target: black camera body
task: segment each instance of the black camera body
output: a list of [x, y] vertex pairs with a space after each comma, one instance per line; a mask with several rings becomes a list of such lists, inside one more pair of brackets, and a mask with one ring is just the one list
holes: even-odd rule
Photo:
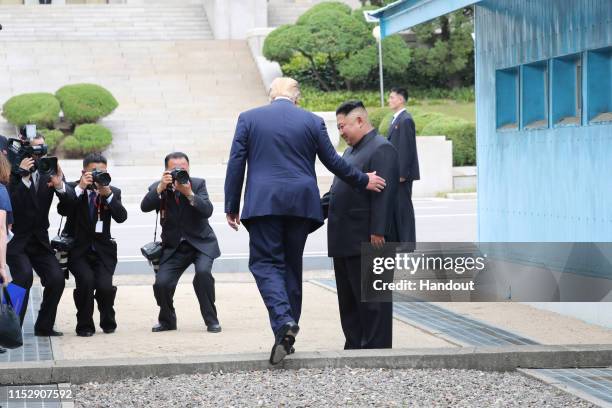
[[42, 174], [50, 175], [57, 174], [57, 157], [44, 157], [48, 152], [47, 145], [32, 145], [29, 140], [10, 138], [7, 147], [8, 159], [12, 166], [14, 171], [21, 173], [26, 172], [19, 167], [23, 159], [28, 158], [34, 158], [35, 160], [34, 164], [29, 170], [30, 174], [38, 170]]
[[51, 246], [55, 251], [60, 252], [68, 252], [73, 249], [75, 242], [75, 238], [65, 235], [58, 235], [51, 240]]
[[189, 174], [186, 170], [177, 167], [171, 170], [170, 173], [172, 176], [173, 182], [177, 182], [184, 185], [189, 184], [190, 180], [190, 178]]
[[100, 186], [104, 186], [105, 187], [110, 185], [111, 181], [111, 177], [109, 173], [105, 170], [101, 170], [93, 169], [92, 174], [93, 182]]

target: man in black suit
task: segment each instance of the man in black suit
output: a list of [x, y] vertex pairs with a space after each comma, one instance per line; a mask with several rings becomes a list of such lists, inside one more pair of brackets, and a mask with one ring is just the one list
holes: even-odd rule
[[386, 188], [380, 193], [354, 189], [347, 183], [336, 177], [329, 192], [322, 199], [323, 208], [328, 218], [328, 256], [333, 257], [341, 322], [346, 341], [344, 349], [379, 348], [390, 348], [392, 344], [392, 302], [361, 302], [361, 244], [369, 242], [376, 247], [380, 247], [386, 242], [397, 242], [397, 235], [393, 221], [396, 205], [399, 175], [397, 152], [393, 145], [379, 135], [368, 119], [368, 114], [361, 101], [349, 101], [340, 106], [336, 112], [340, 134], [350, 147], [345, 150], [343, 157], [349, 164], [364, 172], [375, 172], [387, 181]]
[[[195, 265], [195, 276], [193, 284], [200, 306], [200, 310], [209, 332], [217, 333], [221, 331], [214, 302], [215, 296], [214, 279], [211, 272], [214, 259], [220, 256], [220, 252], [216, 237], [208, 221], [213, 212], [213, 205], [209, 199], [204, 179], [189, 177], [189, 159], [185, 153], [177, 152], [165, 156], [165, 169], [160, 181], [151, 185], [141, 204], [142, 212], [158, 211], [160, 215], [163, 249], [154, 286], [154, 294], [160, 309], [157, 325], [152, 328], [153, 332], [176, 330], [176, 316], [173, 304], [173, 297], [180, 276], [191, 263]], [[181, 182], [180, 170], [187, 172], [187, 180]]]
[[399, 159], [399, 174], [398, 207], [395, 223], [399, 234], [399, 241], [409, 243], [406, 249], [413, 251], [416, 240], [415, 223], [415, 217], [412, 199], [412, 191], [413, 181], [420, 179], [419, 167], [416, 140], [415, 124], [411, 116], [406, 110], [406, 105], [408, 98], [408, 92], [402, 88], [392, 88], [388, 100], [389, 106], [394, 112], [393, 120], [389, 129], [388, 138], [397, 151]]
[[[22, 159], [18, 169], [14, 169], [9, 187], [14, 216], [13, 232], [15, 237], [7, 245], [7, 259], [13, 282], [27, 290], [20, 317], [23, 324], [26, 311], [29, 291], [33, 282], [33, 268], [38, 275], [44, 288], [43, 297], [35, 327], [35, 336], [60, 336], [63, 334], [53, 329], [58, 305], [64, 290], [64, 275], [50, 245], [48, 233], [49, 223], [48, 214], [55, 194], [61, 202], [75, 200], [74, 189], [63, 182], [63, 174], [58, 164], [57, 173], [51, 175], [42, 173], [38, 170], [32, 172], [37, 157]], [[44, 145], [44, 137], [39, 134], [30, 142], [32, 146]]]
[[110, 233], [111, 219], [122, 224], [127, 218], [127, 212], [121, 201], [121, 190], [109, 184], [110, 180], [107, 171], [107, 159], [99, 153], [93, 153], [86, 156], [83, 162], [82, 176], [79, 181], [67, 184], [75, 190], [76, 200], [58, 203], [58, 214], [68, 217], [62, 234], [75, 239], [75, 243], [68, 256], [68, 267], [74, 276], [76, 283], [73, 296], [77, 312], [76, 334], [80, 337], [91, 337], [95, 332], [95, 325], [93, 320], [94, 298], [97, 302], [100, 315], [100, 326], [104, 333], [110, 334], [116, 330], [114, 303], [117, 289], [112, 282], [117, 260], [117, 245]]

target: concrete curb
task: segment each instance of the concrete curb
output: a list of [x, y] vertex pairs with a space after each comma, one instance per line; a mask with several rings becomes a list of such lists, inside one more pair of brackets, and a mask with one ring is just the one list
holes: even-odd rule
[[477, 195], [476, 191], [471, 193], [448, 193], [444, 196], [448, 199], [457, 200], [472, 200], [477, 199]]
[[313, 352], [298, 353], [274, 368], [268, 364], [268, 355], [264, 353], [202, 356], [108, 359], [71, 361], [71, 360], [0, 364], [0, 384], [26, 385], [64, 383], [80, 384], [90, 382], [109, 382], [132, 378], [140, 378], [152, 376], [166, 377], [184, 374], [265, 370], [273, 369], [330, 368], [346, 367], [361, 368], [471, 369], [486, 371], [512, 371], [518, 368], [554, 368], [608, 366], [612, 365], [612, 345], [542, 346], [524, 346], [446, 348], [432, 349], [402, 349]]

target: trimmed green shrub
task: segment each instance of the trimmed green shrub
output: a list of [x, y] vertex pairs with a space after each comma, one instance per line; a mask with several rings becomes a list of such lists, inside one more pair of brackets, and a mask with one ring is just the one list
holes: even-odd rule
[[380, 134], [384, 136], [387, 136], [391, 123], [393, 119], [393, 112], [389, 111], [387, 115], [383, 118], [378, 128]]
[[435, 112], [419, 112], [415, 111], [411, 113], [415, 122], [416, 134], [421, 135], [425, 127], [431, 123], [435, 121], [443, 120], [448, 117], [443, 114]]
[[432, 121], [422, 130], [422, 135], [444, 135], [453, 142], [453, 166], [471, 166], [476, 164], [476, 140], [475, 136], [476, 132], [474, 123], [457, 118], [447, 117], [441, 119]]
[[77, 140], [75, 136], [71, 135], [63, 139], [62, 147], [66, 153], [68, 157], [77, 157], [81, 155], [81, 143]]
[[99, 85], [91, 84], [75, 84], [65, 86], [59, 89], [56, 94], [64, 114], [64, 118], [76, 125], [84, 123], [93, 123], [113, 112], [117, 108], [118, 103], [112, 94], [107, 90]]
[[6, 101], [2, 108], [2, 116], [10, 123], [19, 127], [29, 124], [35, 124], [39, 127], [45, 128], [53, 126], [54, 122], [58, 120], [60, 111], [60, 103], [53, 94], [47, 93], [28, 93], [15, 96]]
[[45, 139], [45, 143], [48, 147], [49, 153], [53, 153], [61, 140], [64, 138], [63, 132], [59, 130], [54, 130], [42, 129], [38, 131], [43, 135]]
[[67, 154], [73, 157], [76, 156], [81, 156], [89, 153], [102, 151], [112, 143], [112, 135], [110, 131], [103, 126], [96, 124], [85, 124], [76, 127], [74, 136], [70, 136], [65, 139], [62, 145]]
[[374, 127], [378, 129], [382, 121], [391, 111], [390, 109], [385, 107], [386, 108], [372, 108], [368, 109], [368, 115], [370, 122]]

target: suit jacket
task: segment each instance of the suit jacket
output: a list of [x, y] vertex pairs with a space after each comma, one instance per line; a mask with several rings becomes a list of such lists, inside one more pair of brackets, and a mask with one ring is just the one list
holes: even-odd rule
[[[126, 221], [128, 214], [121, 201], [121, 190], [111, 185], [112, 197], [110, 204], [100, 196], [100, 221], [102, 221], [102, 233], [96, 233], [95, 229], [98, 218], [97, 213], [93, 220], [90, 216], [90, 209], [88, 191], [84, 191], [80, 196], [71, 201], [60, 202], [57, 207], [59, 215], [67, 217], [63, 233], [75, 239], [75, 247], [69, 252], [69, 257], [76, 258], [84, 256], [92, 246], [99, 255], [102, 262], [108, 270], [114, 271], [117, 263], [117, 246], [111, 235], [111, 218], [118, 223], [122, 223]], [[73, 190], [77, 186], [78, 182], [68, 183]]]
[[8, 243], [7, 250], [7, 254], [15, 255], [23, 253], [25, 247], [29, 240], [34, 237], [37, 240], [52, 253], [54, 252], [50, 245], [48, 231], [50, 225], [48, 217], [54, 194], [56, 194], [61, 202], [70, 201], [75, 199], [75, 194], [73, 189], [68, 183], [64, 183], [66, 192], [62, 194], [57, 193], [53, 187], [48, 187], [47, 184], [50, 180], [50, 176], [41, 174], [39, 177], [37, 190], [32, 183], [29, 188], [23, 183], [20, 176], [16, 174], [12, 174], [9, 186], [14, 221], [12, 230], [14, 234], [13, 239]]
[[346, 149], [343, 158], [348, 162], [364, 172], [376, 171], [378, 175], [386, 180], [386, 188], [380, 193], [366, 191], [358, 191], [340, 179], [335, 177], [329, 193], [322, 198], [322, 206], [328, 218], [328, 257], [347, 257], [360, 255], [362, 242], [370, 242], [370, 235], [374, 234], [384, 236], [387, 242], [397, 242], [397, 234], [393, 221], [394, 212], [397, 206], [397, 193], [399, 181], [398, 158], [397, 151], [385, 138], [380, 137], [375, 130], [369, 133], [356, 145]]
[[393, 126], [389, 129], [388, 138], [398, 152], [400, 177], [405, 178], [410, 181], [419, 180], [420, 176], [416, 143], [416, 137], [415, 124], [411, 116], [407, 111], [403, 111], [397, 118]]
[[208, 221], [213, 212], [213, 207], [207, 192], [205, 180], [191, 177], [192, 189], [195, 195], [193, 207], [184, 195], [179, 195], [177, 204], [174, 193], [165, 191], [160, 197], [155, 190], [160, 182], [155, 182], [149, 187], [149, 191], [142, 200], [141, 207], [142, 212], [160, 211], [163, 203], [165, 210], [165, 218], [161, 220], [162, 232], [161, 236], [164, 249], [160, 263], [164, 262], [169, 259], [179, 245], [183, 238], [199, 251], [214, 259], [221, 255], [215, 234]]
[[323, 119], [294, 105], [290, 100], [278, 99], [270, 104], [242, 113], [239, 117], [229, 159], [225, 184], [225, 213], [239, 213], [240, 201], [245, 168], [248, 161], [248, 169], [244, 201], [241, 218], [247, 227], [249, 218], [273, 215], [292, 216], [312, 219], [312, 231], [324, 223], [315, 169], [315, 161], [317, 156], [330, 171], [352, 186], [363, 189], [368, 185], [368, 177], [351, 166], [339, 156], [330, 142]]

